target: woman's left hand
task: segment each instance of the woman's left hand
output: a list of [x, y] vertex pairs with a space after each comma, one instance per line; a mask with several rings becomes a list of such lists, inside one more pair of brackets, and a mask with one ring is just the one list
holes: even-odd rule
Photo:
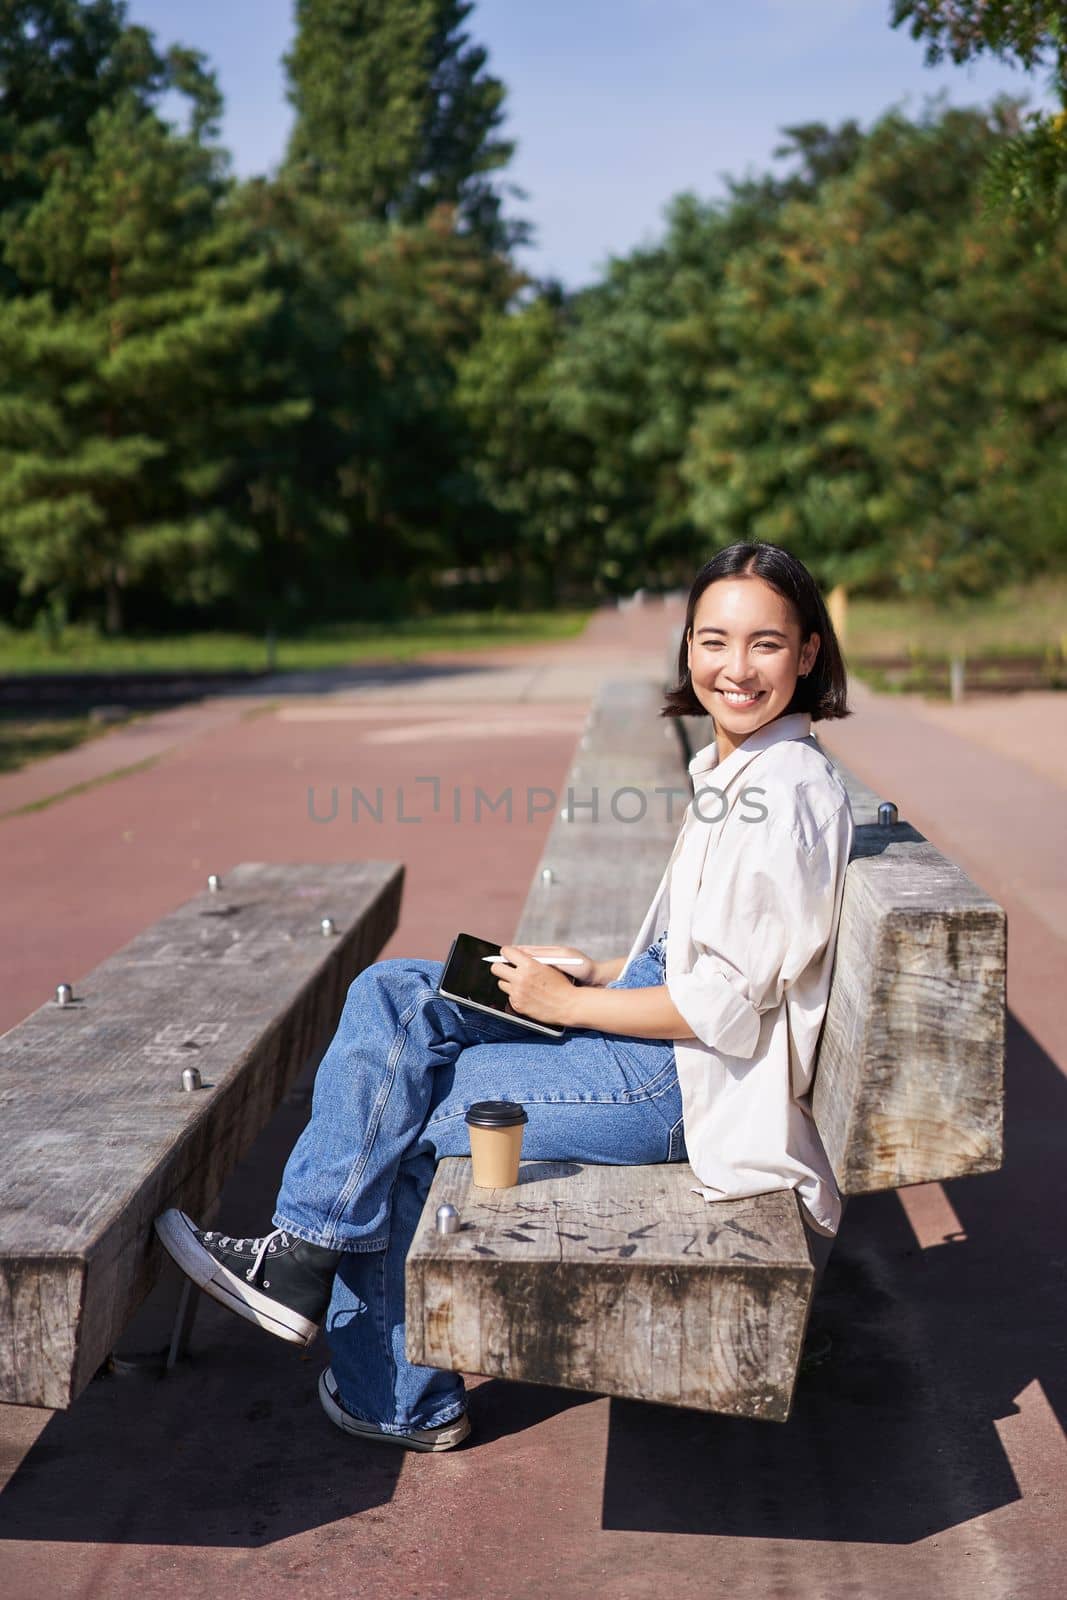
[[574, 1017], [576, 992], [575, 985], [557, 968], [538, 962], [517, 946], [501, 945], [501, 960], [492, 964], [491, 969], [514, 1010], [537, 1021], [559, 1026], [571, 1025]]

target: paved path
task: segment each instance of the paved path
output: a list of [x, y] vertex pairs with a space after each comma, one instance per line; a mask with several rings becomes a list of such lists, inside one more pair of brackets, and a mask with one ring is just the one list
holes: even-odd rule
[[[855, 718], [820, 730], [827, 743], [1009, 907], [1011, 1001], [1007, 1161], [1001, 1174], [851, 1201], [814, 1316], [832, 1338], [831, 1358], [803, 1376], [793, 1418], [783, 1428], [489, 1381], [473, 1390], [473, 1446], [435, 1460], [358, 1447], [329, 1428], [313, 1395], [321, 1352], [303, 1358], [204, 1301], [189, 1369], [167, 1383], [132, 1377], [97, 1379], [67, 1415], [0, 1407], [2, 1467], [14, 1475], [0, 1505], [0, 1591], [12, 1600], [263, 1594], [541, 1600], [545, 1593], [633, 1600], [721, 1595], [839, 1600], [931, 1593], [949, 1600], [1027, 1600], [1062, 1593], [1067, 1415], [1064, 1128], [1064, 777], [1051, 756], [1067, 696], [976, 706], [929, 708], [857, 691]], [[474, 785], [559, 788], [591, 690], [603, 674], [659, 666], [666, 613], [653, 606], [599, 617], [580, 642], [438, 663], [435, 672], [330, 675], [151, 719], [137, 738], [157, 742], [154, 765], [0, 823], [5, 895], [2, 1028], [47, 997], [234, 860], [401, 856], [409, 865], [403, 921], [389, 953], [441, 950], [461, 920], [477, 931], [513, 928], [549, 817], [459, 825], [430, 812], [430, 775], [472, 801]], [[226, 1223], [253, 1232], [268, 1214], [279, 1167], [308, 1109], [294, 1094], [227, 1187]], [[117, 731], [93, 747], [0, 782], [0, 812], [105, 773], [104, 746], [121, 768], [134, 745]], [[417, 826], [399, 820], [317, 823], [308, 814], [308, 788], [323, 815], [331, 789], [402, 789]], [[160, 1341], [152, 1305], [135, 1332], [146, 1346]]]

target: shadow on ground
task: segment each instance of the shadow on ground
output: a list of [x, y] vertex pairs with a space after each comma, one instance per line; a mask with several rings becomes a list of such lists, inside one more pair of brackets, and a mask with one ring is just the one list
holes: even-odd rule
[[864, 1196], [851, 1200], [812, 1313], [812, 1334], [829, 1333], [830, 1355], [801, 1376], [791, 1420], [780, 1426], [618, 1401], [612, 1403], [603, 1500], [603, 1527], [617, 1530], [891, 1544], [909, 1544], [971, 1520], [1021, 1498], [994, 1423], [1019, 1411], [1014, 1398], [1037, 1378], [1062, 1425], [1067, 1419], [1067, 1282], [1062, 1218], [1067, 1207], [1067, 1179], [1060, 1146], [1067, 1115], [1067, 1084], [1057, 1066], [1013, 1016], [1009, 1018], [1005, 1164], [1001, 1171], [945, 1185], [967, 1237], [920, 1249], [895, 1194]]
[[[1062, 1422], [1067, 1411], [1067, 1367], [1063, 1360], [1067, 1299], [1062, 1224], [1067, 1180], [1059, 1143], [1067, 1112], [1067, 1083], [1031, 1035], [1010, 1021], [1005, 1169], [947, 1186], [967, 1237], [919, 1250], [894, 1194], [852, 1200], [813, 1312], [813, 1330], [830, 1334], [830, 1353], [802, 1375], [791, 1421], [784, 1425], [728, 1419], [632, 1402], [611, 1402], [601, 1525], [606, 1530], [890, 1544], [908, 1544], [1011, 1503], [1020, 1496], [994, 1422], [1017, 1411], [1014, 1399], [1036, 1377]], [[258, 1546], [388, 1506], [403, 1463], [402, 1452], [354, 1444], [331, 1428], [314, 1391], [325, 1348], [305, 1354], [264, 1337], [204, 1300], [193, 1341], [194, 1361], [170, 1378], [98, 1377], [68, 1414], [55, 1414], [17, 1470], [0, 1504], [0, 1538], [131, 1545]], [[478, 1445], [519, 1435], [594, 1397], [495, 1381], [478, 1384], [470, 1400], [475, 1433], [463, 1452], [476, 1469]], [[263, 1225], [282, 1163], [306, 1116], [306, 1096], [295, 1095], [284, 1105], [226, 1190], [227, 1225], [251, 1232]], [[509, 1468], [522, 1495], [521, 1450]]]
[[[42, 718], [83, 714], [92, 706], [102, 704], [144, 711], [158, 711], [189, 703], [236, 695], [276, 699], [288, 695], [315, 695], [337, 691], [443, 682], [501, 670], [498, 661], [430, 661], [415, 659], [404, 662], [378, 660], [274, 672], [247, 673], [119, 670], [108, 672], [35, 673], [5, 676], [0, 688], [0, 712], [25, 716], [32, 713]], [[508, 648], [507, 640], [499, 648]]]

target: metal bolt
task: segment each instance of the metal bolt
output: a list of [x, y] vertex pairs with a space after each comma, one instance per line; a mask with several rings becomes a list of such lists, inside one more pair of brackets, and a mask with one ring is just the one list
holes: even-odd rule
[[56, 995], [56, 1001], [57, 1005], [63, 1006], [71, 1004], [74, 998], [72, 987], [69, 983], [61, 983], [57, 986]]
[[552, 885], [556, 880], [552, 867], [546, 866], [541, 870], [541, 881], [543, 885], [548, 886]]
[[336, 927], [332, 917], [323, 917], [320, 924], [321, 932], [324, 937], [329, 937], [336, 934]]
[[202, 1088], [202, 1078], [199, 1069], [195, 1067], [186, 1067], [182, 1073], [182, 1088], [186, 1091], [194, 1091]]
[[215, 893], [219, 891], [222, 886], [220, 877], [213, 873], [208, 876], [207, 883], [209, 891]]
[[436, 1231], [440, 1234], [454, 1234], [458, 1232], [460, 1227], [460, 1220], [458, 1210], [451, 1204], [446, 1202], [438, 1206], [436, 1213]]
[[898, 808], [893, 802], [882, 801], [878, 809], [878, 821], [880, 826], [888, 827], [898, 823]]

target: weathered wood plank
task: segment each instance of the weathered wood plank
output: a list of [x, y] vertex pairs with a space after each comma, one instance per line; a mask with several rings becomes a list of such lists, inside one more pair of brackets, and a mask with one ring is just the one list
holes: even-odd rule
[[[74, 1006], [45, 1005], [0, 1038], [0, 1146], [5, 1180], [0, 1202], [0, 1400], [53, 1407], [67, 1406], [96, 1370], [157, 1275], [161, 1258], [150, 1223], [159, 1210], [176, 1203], [194, 1212], [205, 1210], [299, 1072], [329, 1043], [351, 978], [376, 955], [397, 924], [404, 869], [392, 862], [301, 866], [246, 864], [228, 872], [220, 894], [204, 893], [162, 919], [76, 984]], [[196, 1064], [206, 1087], [191, 1094], [181, 1088], [181, 1071]], [[332, 916], [337, 932], [324, 938], [320, 920]]]
[[[640, 1167], [524, 1162], [517, 1188], [499, 1191], [472, 1188], [467, 1160], [454, 1158], [441, 1162], [407, 1262], [407, 1352], [410, 1360], [442, 1367], [772, 1420], [787, 1419], [814, 1280], [808, 1237], [792, 1191], [710, 1205], [692, 1191], [693, 1174], [686, 1164]], [[437, 1205], [454, 1203], [462, 1219], [459, 1233], [442, 1237], [433, 1230]]]
[[1003, 909], [911, 827], [890, 829], [860, 827], [847, 875], [831, 990], [819, 1051], [813, 1098], [814, 1118], [843, 1193], [854, 1194], [996, 1170], [1003, 1160], [1003, 1075], [1006, 1005], [1006, 927]]
[[[561, 810], [566, 811], [567, 788], [577, 802], [571, 817], [556, 814], [514, 936], [518, 943], [574, 943], [599, 960], [627, 951], [659, 880], [692, 791], [685, 765], [685, 748], [675, 723], [657, 719], [662, 697], [657, 684], [632, 680], [605, 683], [593, 705], [564, 788]], [[548, 868], [553, 880], [545, 884], [541, 873]], [[598, 804], [595, 818], [590, 806], [595, 793]]]

